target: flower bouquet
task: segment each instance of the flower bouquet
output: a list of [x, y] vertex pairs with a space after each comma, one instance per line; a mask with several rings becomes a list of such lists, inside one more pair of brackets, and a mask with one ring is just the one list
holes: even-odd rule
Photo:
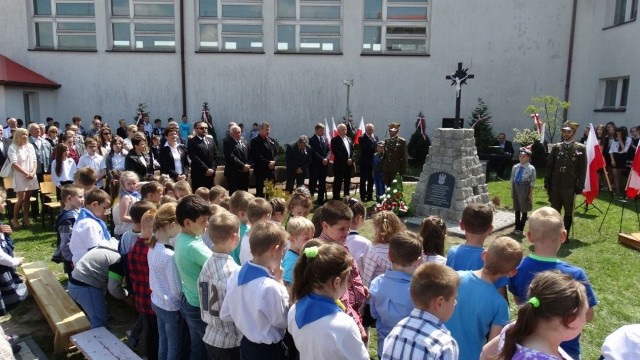
[[374, 212], [385, 210], [391, 211], [399, 217], [405, 216], [408, 212], [409, 208], [404, 199], [402, 179], [402, 175], [398, 174], [391, 184], [391, 186], [386, 188], [385, 192], [378, 200]]

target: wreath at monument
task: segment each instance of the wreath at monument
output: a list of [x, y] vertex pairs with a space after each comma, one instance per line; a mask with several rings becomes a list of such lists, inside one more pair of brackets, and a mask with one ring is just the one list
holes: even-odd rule
[[383, 193], [375, 207], [375, 212], [383, 211], [384, 210], [391, 211], [399, 217], [402, 217], [406, 215], [409, 209], [404, 197], [402, 179], [402, 175], [397, 174], [390, 187], [387, 187], [384, 195]]

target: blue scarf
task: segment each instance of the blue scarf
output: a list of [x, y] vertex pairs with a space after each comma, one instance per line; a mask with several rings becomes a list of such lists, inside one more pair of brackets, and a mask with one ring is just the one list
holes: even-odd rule
[[270, 274], [264, 269], [255, 265], [250, 262], [246, 262], [241, 268], [238, 275], [238, 287], [248, 283], [253, 280], [263, 277], [270, 277]]
[[91, 211], [86, 209], [87, 208], [81, 208], [76, 221], [77, 222], [87, 218], [95, 220], [100, 225], [103, 232], [103, 236], [105, 240], [109, 241], [111, 240], [111, 236], [107, 227], [104, 221], [96, 217]]
[[141, 200], [141, 194], [138, 192], [137, 191], [129, 192], [125, 190], [122, 190], [120, 193], [120, 198], [121, 200], [124, 195], [129, 195], [134, 198], [134, 202], [137, 201]]
[[312, 293], [311, 293], [299, 299], [296, 303], [296, 307], [295, 320], [298, 328], [301, 328], [308, 324], [328, 315], [334, 314], [342, 311], [334, 299], [324, 296]]

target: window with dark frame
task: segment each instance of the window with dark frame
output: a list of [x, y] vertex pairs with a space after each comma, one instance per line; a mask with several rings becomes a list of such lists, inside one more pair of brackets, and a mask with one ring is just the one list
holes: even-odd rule
[[423, 55], [429, 54], [429, 14], [430, 0], [364, 0], [362, 54], [412, 55], [418, 54]]
[[601, 85], [603, 93], [601, 110], [622, 110], [626, 109], [627, 103], [629, 84], [629, 77], [620, 77], [616, 78], [601, 79]]
[[33, 41], [35, 49], [44, 50], [96, 50], [95, 4], [93, 0], [31, 0], [33, 14], [32, 18], [34, 34]]
[[197, 0], [197, 10], [198, 32], [197, 47], [199, 51], [245, 52], [253, 52], [260, 53], [264, 52], [263, 37], [263, 0]]
[[323, 54], [340, 53], [342, 49], [342, 0], [276, 0], [276, 53], [298, 53]]

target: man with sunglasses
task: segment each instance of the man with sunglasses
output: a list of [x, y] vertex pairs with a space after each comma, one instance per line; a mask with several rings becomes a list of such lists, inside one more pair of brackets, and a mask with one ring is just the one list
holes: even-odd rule
[[195, 125], [196, 136], [194, 136], [188, 140], [187, 145], [188, 154], [191, 161], [191, 173], [192, 189], [197, 189], [200, 187], [205, 187], [209, 189], [214, 186], [214, 181], [217, 164], [217, 152], [214, 140], [212, 136], [208, 135], [208, 126], [206, 122], [202, 121], [198, 121]]

